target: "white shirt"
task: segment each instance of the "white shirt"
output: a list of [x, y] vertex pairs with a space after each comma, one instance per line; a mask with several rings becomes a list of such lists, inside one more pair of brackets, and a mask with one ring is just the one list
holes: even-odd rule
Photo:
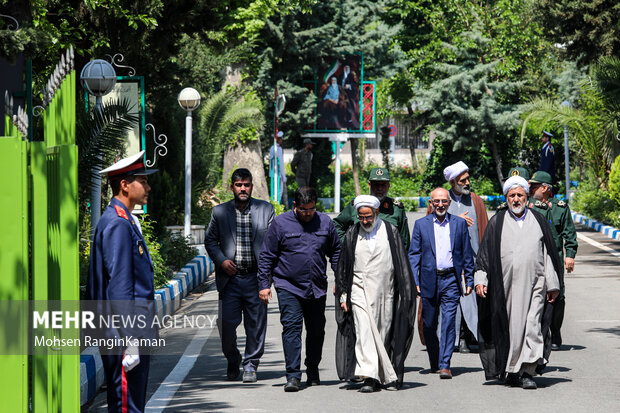
[[442, 223], [440, 222], [434, 214], [433, 224], [435, 240], [436, 260], [436, 265], [438, 270], [450, 268], [454, 267], [453, 262], [451, 246], [449, 220], [447, 213]]

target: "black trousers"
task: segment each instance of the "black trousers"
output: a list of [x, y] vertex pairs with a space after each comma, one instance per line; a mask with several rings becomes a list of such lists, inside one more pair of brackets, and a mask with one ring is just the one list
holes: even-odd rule
[[121, 413], [128, 412], [133, 413], [144, 412], [146, 401], [146, 396], [150, 359], [150, 355], [140, 355], [140, 363], [129, 372], [125, 372], [122, 363], [123, 355], [101, 355], [102, 361], [106, 376], [108, 412], [113, 413]]

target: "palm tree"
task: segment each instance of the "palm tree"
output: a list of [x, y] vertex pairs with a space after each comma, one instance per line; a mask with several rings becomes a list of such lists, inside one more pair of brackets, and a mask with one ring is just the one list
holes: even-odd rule
[[582, 94], [578, 109], [569, 107], [545, 98], [536, 99], [529, 106], [522, 127], [521, 137], [522, 143], [528, 124], [532, 121], [547, 125], [551, 128], [562, 128], [565, 124], [569, 128], [576, 143], [580, 154], [598, 179], [601, 185], [605, 186], [609, 171], [615, 159], [620, 153], [620, 144], [618, 130], [618, 121], [620, 117], [620, 59], [614, 58], [601, 58], [598, 63], [591, 68], [590, 78], [581, 85]]
[[115, 161], [117, 157], [123, 157], [128, 134], [138, 122], [138, 117], [131, 113], [133, 107], [127, 99], [112, 100], [102, 104], [99, 108], [93, 107], [86, 111], [77, 111], [76, 143], [79, 152], [78, 159], [78, 178], [80, 211], [86, 211], [87, 201], [90, 197], [91, 181], [95, 170], [103, 169]]
[[[200, 174], [196, 184], [202, 190], [210, 189], [216, 187], [222, 176], [223, 165], [222, 155], [228, 156], [231, 148], [238, 146], [249, 146], [257, 142], [257, 135], [264, 123], [260, 102], [251, 94], [241, 95], [240, 91], [233, 88], [221, 90], [202, 103], [198, 110], [199, 125], [193, 151], [195, 155], [193, 162], [194, 169]], [[262, 166], [262, 156], [259, 162]]]

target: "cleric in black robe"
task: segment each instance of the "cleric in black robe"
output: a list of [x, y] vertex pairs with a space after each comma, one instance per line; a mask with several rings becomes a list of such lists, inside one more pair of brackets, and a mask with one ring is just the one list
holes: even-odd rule
[[[413, 278], [406, 252], [396, 227], [386, 221], [382, 221], [386, 231], [394, 269], [394, 295], [393, 299], [392, 324], [389, 334], [385, 339], [385, 348], [396, 374], [397, 379], [395, 384], [398, 389], [402, 385], [404, 372], [404, 363], [410, 348], [413, 336], [415, 315], [415, 295], [413, 285]], [[352, 309], [351, 292], [354, 276], [354, 264], [356, 247], [359, 234], [362, 228], [359, 221], [347, 231], [344, 241], [335, 276], [336, 280], [335, 293], [336, 300], [335, 315], [338, 326], [336, 341], [336, 366], [338, 375], [341, 380], [351, 380], [355, 378], [356, 358], [355, 346], [356, 342], [356, 332], [354, 318], [352, 311], [343, 312], [340, 302], [340, 296], [346, 297], [347, 308]]]
[[[510, 346], [509, 322], [507, 313], [501, 257], [502, 245], [502, 231], [505, 219], [510, 219], [508, 209], [503, 207], [490, 220], [482, 241], [476, 262], [476, 271], [480, 270], [487, 273], [488, 281], [486, 299], [478, 296], [480, 356], [487, 380], [499, 379], [503, 381], [508, 377], [506, 373]], [[542, 231], [544, 248], [549, 255], [560, 285], [563, 285], [563, 268], [553, 238], [550, 226], [542, 214], [529, 210], [538, 223]], [[551, 318], [554, 304], [546, 300], [542, 312], [541, 329], [544, 346], [543, 355], [544, 360], [548, 360], [551, 352], [550, 331]], [[535, 371], [540, 374], [544, 368], [546, 364], [539, 364]], [[520, 239], [515, 242], [524, 242]]]

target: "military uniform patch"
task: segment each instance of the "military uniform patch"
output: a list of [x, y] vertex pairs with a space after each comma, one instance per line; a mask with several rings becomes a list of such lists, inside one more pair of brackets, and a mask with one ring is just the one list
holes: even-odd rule
[[404, 208], [404, 206], [401, 201], [394, 199], [393, 204], [398, 207], [403, 208]]
[[504, 202], [499, 205], [498, 204], [497, 210], [501, 210], [506, 209], [508, 208], [508, 204], [505, 202]]
[[556, 204], [560, 207], [566, 207], [566, 205], [567, 205], [565, 201], [561, 200]]
[[141, 245], [139, 245], [139, 251], [140, 255], [143, 255], [144, 253], [144, 251]]
[[115, 205], [114, 207], [116, 212], [118, 216], [123, 218], [129, 220], [125, 210], [121, 207], [119, 205]]

